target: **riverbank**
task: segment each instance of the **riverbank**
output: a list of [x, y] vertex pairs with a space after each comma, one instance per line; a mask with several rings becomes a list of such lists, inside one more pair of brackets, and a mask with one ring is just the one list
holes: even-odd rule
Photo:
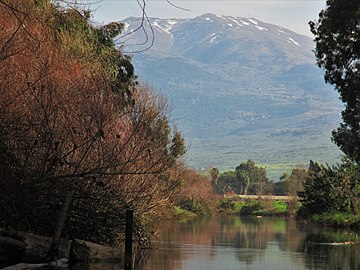
[[[280, 200], [252, 199], [243, 200], [236, 198], [225, 198], [217, 202], [217, 207], [212, 207], [212, 212], [210, 212], [206, 215], [212, 215], [223, 214], [228, 215], [251, 216], [295, 216], [297, 210], [300, 208], [301, 204], [297, 200], [287, 201]], [[189, 218], [193, 217], [200, 216], [198, 212], [192, 211], [187, 210], [175, 205], [174, 210], [173, 218]], [[209, 209], [211, 207], [206, 207]]]
[[[337, 228], [349, 228], [359, 230], [360, 228], [360, 214], [338, 212], [334, 212], [318, 214], [309, 214], [298, 200], [293, 200], [287, 201], [279, 200], [251, 199], [243, 200], [235, 198], [225, 198], [217, 202], [217, 206], [210, 215], [224, 214], [227, 215], [250, 216], [258, 216], [256, 217], [268, 216], [289, 217], [287, 216], [297, 217], [299, 221], [304, 222], [302, 223], [316, 224], [323, 226]], [[186, 210], [176, 206], [174, 209], [174, 213], [173, 218], [177, 219], [180, 218], [190, 218], [200, 216], [198, 213]]]
[[360, 230], [360, 214], [337, 212], [324, 213], [309, 215], [303, 215], [300, 210], [299, 216], [298, 216], [301, 221], [307, 223], [317, 224], [323, 226], [337, 228], [349, 228], [353, 229]]
[[220, 213], [236, 215], [245, 216], [243, 215], [262, 216], [294, 216], [296, 212], [299, 208], [301, 204], [296, 200], [291, 201], [271, 200], [265, 200], [261, 199], [255, 200], [236, 200], [227, 198], [219, 201], [219, 211]]

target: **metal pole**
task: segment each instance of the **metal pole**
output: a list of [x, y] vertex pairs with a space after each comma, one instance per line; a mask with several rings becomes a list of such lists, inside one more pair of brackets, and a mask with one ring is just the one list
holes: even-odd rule
[[131, 270], [132, 268], [132, 245], [133, 225], [133, 210], [127, 209], [126, 212], [126, 219], [125, 238], [125, 255], [124, 270]]

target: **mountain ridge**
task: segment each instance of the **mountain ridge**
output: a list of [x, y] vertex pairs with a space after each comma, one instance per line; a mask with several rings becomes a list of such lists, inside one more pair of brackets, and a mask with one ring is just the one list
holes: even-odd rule
[[[335, 91], [323, 82], [322, 71], [316, 67], [313, 53], [314, 43], [309, 37], [295, 33], [283, 27], [263, 22], [254, 18], [248, 18], [205, 14], [194, 18], [184, 19], [169, 19], [149, 18], [150, 24], [132, 34], [132, 30], [138, 28], [140, 19], [132, 17], [124, 20], [126, 41], [125, 46], [126, 51], [145, 49], [149, 44], [138, 45], [147, 40], [151, 42], [151, 32], [155, 34], [154, 46], [142, 53], [132, 54], [135, 70], [141, 79], [167, 96], [174, 108], [171, 114], [190, 145], [187, 162], [191, 167], [204, 168], [215, 166], [222, 168], [235, 167], [241, 162], [251, 158], [256, 162], [267, 165], [276, 164], [306, 164], [311, 158], [323, 162], [334, 163], [339, 157], [340, 153], [330, 140], [331, 131], [340, 123], [341, 105]], [[274, 177], [278, 177], [280, 172], [270, 172]], [[238, 146], [246, 141], [246, 145]]]

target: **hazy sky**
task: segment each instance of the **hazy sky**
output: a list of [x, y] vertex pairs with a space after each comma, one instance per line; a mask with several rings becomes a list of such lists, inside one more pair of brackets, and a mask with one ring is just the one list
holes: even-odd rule
[[[204, 0], [188, 0], [182, 1], [174, 0], [170, 1], [175, 5], [191, 11], [182, 10], [172, 6], [165, 0], [146, 0], [146, 9], [149, 17], [170, 18], [181, 18], [194, 17], [206, 13], [214, 13], [218, 15], [228, 15], [242, 17], [253, 17], [261, 21], [277, 24], [301, 34], [312, 36], [307, 23], [311, 20], [317, 19], [319, 11], [325, 7], [326, 0], [280, 0], [276, 1], [268, 0], [254, 0], [250, 1], [242, 0], [223, 1], [215, 0], [210, 1]], [[141, 16], [141, 10], [136, 0], [102, 0], [98, 3], [92, 4], [91, 9], [95, 10], [94, 13], [94, 20], [100, 22], [118, 21], [130, 16]], [[143, 0], [138, 0], [141, 4]]]

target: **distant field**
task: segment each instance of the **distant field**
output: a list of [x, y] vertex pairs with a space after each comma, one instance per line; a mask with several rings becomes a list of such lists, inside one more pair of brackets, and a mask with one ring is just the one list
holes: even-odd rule
[[336, 145], [331, 142], [329, 132], [319, 132], [319, 134], [315, 134], [308, 136], [286, 136], [273, 137], [269, 135], [257, 134], [238, 136], [226, 137], [220, 140], [197, 140], [191, 143], [188, 153], [187, 164], [194, 168], [202, 170], [212, 167], [216, 167], [221, 171], [233, 170], [241, 163], [251, 159], [258, 165], [266, 168], [268, 177], [276, 181], [286, 172], [290, 173], [293, 168], [307, 168], [310, 160], [322, 163], [334, 164], [340, 161], [341, 154]]

